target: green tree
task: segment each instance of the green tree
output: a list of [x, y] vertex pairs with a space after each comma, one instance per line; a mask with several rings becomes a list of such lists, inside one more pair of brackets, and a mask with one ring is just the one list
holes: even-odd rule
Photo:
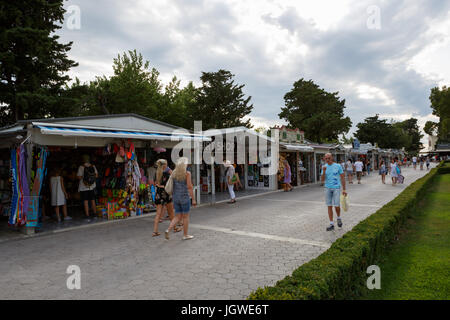
[[344, 113], [345, 105], [345, 100], [341, 100], [338, 96], [338, 92], [330, 93], [321, 88], [311, 80], [305, 81], [303, 78], [293, 84], [293, 88], [285, 96], [285, 107], [282, 107], [279, 117], [287, 121], [290, 127], [295, 128], [300, 128], [305, 131], [305, 138], [320, 143], [325, 142], [338, 141], [339, 135], [347, 133], [351, 127], [352, 123], [349, 117], [345, 117]]
[[110, 86], [111, 100], [108, 105], [109, 113], [128, 113], [132, 112], [146, 116], [157, 120], [162, 112], [160, 108], [162, 100], [162, 85], [159, 79], [159, 73], [155, 68], [149, 69], [149, 61], [144, 61], [142, 54], [138, 54], [135, 50], [118, 56], [113, 62], [114, 75], [110, 80]]
[[159, 72], [154, 68], [149, 67], [149, 61], [145, 61], [142, 55], [134, 50], [117, 56], [113, 61], [113, 65], [114, 75], [110, 77], [102, 76], [97, 76], [94, 80], [89, 83], [87, 92], [84, 97], [80, 97], [80, 101], [83, 105], [82, 109], [84, 114], [89, 115], [130, 113], [134, 113], [159, 120], [162, 116], [161, 110], [163, 103], [162, 85], [159, 79]]
[[380, 119], [378, 114], [374, 116], [366, 118], [362, 123], [357, 123], [357, 130], [354, 136], [362, 143], [370, 143], [374, 146], [377, 142], [380, 148], [389, 148], [391, 144], [390, 143], [391, 138], [389, 135], [392, 131], [391, 125], [384, 119]]
[[[450, 87], [445, 86], [441, 89], [438, 87], [432, 88], [430, 96], [431, 107], [434, 115], [440, 118], [440, 122], [434, 125], [437, 127], [439, 141], [444, 142], [450, 141]], [[427, 127], [431, 129], [431, 124]]]
[[424, 132], [429, 135], [434, 136], [437, 134], [437, 131], [439, 124], [432, 121], [427, 121], [424, 127]]
[[394, 126], [395, 126], [403, 131], [402, 135], [405, 137], [401, 138], [407, 141], [407, 143], [401, 147], [405, 147], [405, 151], [411, 154], [417, 154], [423, 147], [421, 140], [423, 138], [423, 134], [421, 134], [420, 129], [418, 125], [418, 120], [414, 118], [412, 118], [399, 122], [395, 123]]
[[54, 34], [56, 30], [60, 29], [64, 18], [63, 0], [36, 0], [32, 1], [20, 0], [9, 1], [1, 0], [0, 5], [0, 106], [1, 124], [3, 125], [27, 118], [40, 118], [70, 114], [70, 110], [63, 110], [61, 104], [61, 93], [65, 84], [70, 80], [66, 73], [70, 68], [78, 65], [73, 61], [67, 58], [67, 53], [71, 48], [72, 43], [62, 44], [58, 42], [59, 36]]
[[220, 128], [243, 126], [250, 128], [251, 124], [249, 119], [245, 121], [243, 119], [246, 115], [250, 114], [253, 109], [253, 104], [250, 104], [251, 96], [245, 98], [243, 91], [244, 85], [235, 84], [234, 76], [231, 72], [224, 70], [220, 70], [216, 72], [203, 72], [201, 77], [202, 85], [197, 92], [196, 103], [192, 107], [190, 111], [190, 117], [194, 120], [201, 120], [203, 123], [203, 129]]
[[[410, 146], [412, 144], [412, 140], [407, 133], [406, 128], [405, 130], [406, 125], [397, 124], [393, 122], [389, 122], [385, 119], [380, 119], [378, 114], [374, 116], [366, 118], [363, 123], [357, 123], [357, 131], [354, 136], [362, 143], [370, 143], [374, 145], [377, 144], [381, 148], [390, 148], [399, 149]], [[411, 121], [407, 120], [407, 123], [417, 124], [417, 121]]]

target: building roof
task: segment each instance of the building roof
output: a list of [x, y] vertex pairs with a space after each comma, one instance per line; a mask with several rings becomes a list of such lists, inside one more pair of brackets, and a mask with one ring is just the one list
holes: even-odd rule
[[176, 129], [182, 129], [182, 128], [174, 125], [157, 120], [152, 119], [133, 113], [127, 113], [123, 114], [117, 114], [97, 115], [89, 116], [71, 117], [55, 118], [33, 119], [19, 120], [16, 124], [28, 124], [34, 122], [68, 122], [73, 121], [92, 120], [111, 119], [115, 118], [128, 117], [132, 117], [162, 125]]

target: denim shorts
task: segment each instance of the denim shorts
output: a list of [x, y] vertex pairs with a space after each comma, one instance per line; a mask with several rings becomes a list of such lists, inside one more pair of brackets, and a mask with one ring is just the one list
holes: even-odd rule
[[337, 189], [325, 188], [325, 197], [326, 205], [330, 207], [331, 206], [336, 207], [340, 207], [340, 199], [341, 189]]
[[180, 214], [184, 213], [185, 214], [189, 213], [191, 205], [190, 200], [188, 201], [175, 201], [173, 202], [174, 208], [176, 214]]

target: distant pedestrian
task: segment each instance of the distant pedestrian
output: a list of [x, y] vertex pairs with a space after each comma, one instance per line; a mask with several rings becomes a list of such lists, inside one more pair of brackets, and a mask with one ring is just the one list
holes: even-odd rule
[[379, 173], [381, 176], [382, 183], [385, 184], [385, 180], [386, 174], [387, 173], [386, 166], [384, 161], [383, 159], [380, 163], [379, 168], [380, 166]]
[[429, 170], [430, 164], [430, 158], [428, 157], [426, 158], [426, 162], [427, 172]]
[[227, 160], [224, 164], [227, 170], [226, 173], [227, 183], [228, 189], [230, 196], [231, 199], [229, 203], [232, 204], [236, 203], [236, 197], [234, 191], [234, 183], [236, 182], [235, 171], [233, 166], [231, 163], [231, 161]]
[[371, 164], [369, 159], [366, 160], [367, 174], [370, 175], [371, 168]]
[[333, 157], [331, 153], [325, 155], [326, 164], [323, 168], [323, 173], [321, 177], [321, 181], [324, 182], [325, 188], [325, 201], [328, 208], [328, 213], [330, 224], [326, 229], [328, 231], [334, 231], [333, 206], [335, 209], [337, 217], [337, 221], [338, 227], [342, 227], [343, 223], [342, 222], [340, 207], [340, 203], [341, 189], [344, 196], [348, 195], [347, 194], [345, 186], [345, 177], [344, 172], [341, 166], [333, 161]]
[[390, 169], [390, 173], [392, 181], [392, 185], [394, 185], [394, 187], [397, 183], [399, 173], [398, 172], [398, 168], [397, 159], [395, 158], [396, 159], [392, 159]]
[[417, 157], [415, 156], [414, 155], [412, 159], [413, 165], [414, 170], [416, 170], [417, 164]]
[[424, 160], [422, 156], [420, 159], [420, 170], [423, 170], [424, 168]]
[[363, 172], [364, 165], [362, 161], [362, 159], [357, 160], [354, 165], [355, 167], [356, 174], [357, 176], [358, 184], [361, 184], [361, 179]]
[[348, 178], [349, 184], [353, 184], [352, 178], [353, 180], [354, 167], [353, 163], [351, 159], [348, 159], [345, 166], [345, 171], [346, 173]]
[[240, 178], [243, 177], [243, 170], [242, 165], [241, 165], [237, 164], [239, 165], [234, 165], [235, 170], [236, 182], [234, 183], [236, 188], [236, 191], [239, 191], [244, 189], [244, 187], [241, 182]]
[[170, 223], [169, 227], [165, 232], [165, 237], [168, 241], [171, 228], [176, 228], [176, 225], [181, 221], [183, 221], [183, 229], [184, 233], [183, 240], [189, 240], [195, 237], [188, 234], [189, 218], [189, 214], [191, 206], [191, 200], [192, 202], [192, 206], [196, 206], [196, 201], [194, 197], [191, 173], [187, 170], [188, 158], [182, 157], [177, 162], [175, 170], [172, 172], [173, 190], [172, 198], [176, 216]]
[[285, 192], [292, 191], [293, 188], [291, 184], [291, 177], [292, 173], [291, 172], [291, 168], [288, 161], [285, 158], [284, 163], [284, 190]]

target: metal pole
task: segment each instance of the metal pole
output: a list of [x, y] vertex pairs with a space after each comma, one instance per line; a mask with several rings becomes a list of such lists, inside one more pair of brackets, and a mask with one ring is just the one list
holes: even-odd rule
[[211, 204], [215, 204], [215, 162], [214, 157], [211, 156], [211, 189], [212, 187], [211, 194]]

